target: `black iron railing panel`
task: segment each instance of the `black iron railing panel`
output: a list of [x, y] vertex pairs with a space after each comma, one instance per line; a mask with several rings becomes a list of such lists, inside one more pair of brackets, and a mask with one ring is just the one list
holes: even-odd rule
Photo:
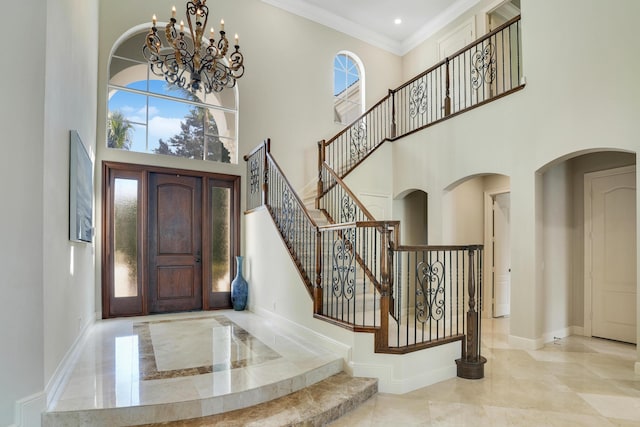
[[501, 97], [524, 87], [522, 70], [521, 37], [521, 22], [518, 16], [427, 70], [396, 89], [341, 132], [321, 146], [323, 161], [341, 177], [346, 175], [385, 141], [403, 137], [445, 119], [451, 115], [460, 113]]
[[393, 124], [393, 103], [391, 97], [387, 96], [343, 131], [334, 137], [325, 147], [325, 162], [341, 176], [354, 167], [386, 140], [394, 137]]
[[267, 153], [267, 175], [268, 192], [266, 198], [266, 203], [270, 210], [276, 225], [290, 253], [296, 261], [309, 288], [314, 285], [316, 274], [316, 243], [317, 225], [310, 217], [303, 204], [283, 174], [274, 159]]
[[266, 155], [268, 148], [268, 142], [261, 144], [253, 151], [248, 155], [244, 157], [247, 165], [247, 177], [248, 181], [246, 193], [247, 194], [246, 205], [246, 210], [251, 210], [263, 205], [263, 186], [266, 182], [267, 177], [265, 176]]
[[[481, 260], [482, 248], [478, 246], [438, 247], [401, 247], [394, 252], [395, 264], [393, 288], [395, 320], [390, 326], [389, 347], [401, 347], [424, 344], [449, 339], [466, 333], [466, 312], [469, 301], [468, 286], [471, 279], [474, 283], [475, 298], [480, 301], [481, 285], [481, 268], [469, 269], [471, 261], [476, 268]], [[469, 251], [475, 252], [470, 262]]]
[[321, 286], [323, 291], [323, 302], [321, 315], [343, 323], [358, 327], [376, 327], [380, 325], [380, 296], [377, 285], [381, 279], [378, 265], [380, 246], [379, 230], [374, 224], [352, 223], [336, 226], [320, 227], [321, 245], [323, 253], [322, 264]]

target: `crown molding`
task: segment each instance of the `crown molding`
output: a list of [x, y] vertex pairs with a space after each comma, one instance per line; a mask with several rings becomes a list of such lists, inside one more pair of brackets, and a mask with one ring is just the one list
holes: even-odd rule
[[435, 18], [428, 22], [416, 32], [402, 42], [400, 54], [403, 56], [440, 31], [450, 24], [456, 19], [473, 7], [478, 4], [481, 0], [461, 0], [456, 2]]
[[352, 21], [308, 3], [295, 0], [262, 0], [263, 2], [291, 13], [305, 18], [343, 33], [397, 55], [401, 55], [402, 49], [402, 44], [390, 38], [370, 30], [363, 26]]
[[401, 42], [384, 36], [350, 20], [306, 2], [297, 0], [262, 0], [263, 2], [291, 13], [305, 18], [353, 37], [394, 54], [399, 56], [403, 56], [452, 22], [462, 14], [482, 0], [457, 0], [447, 9], [422, 27], [414, 34]]

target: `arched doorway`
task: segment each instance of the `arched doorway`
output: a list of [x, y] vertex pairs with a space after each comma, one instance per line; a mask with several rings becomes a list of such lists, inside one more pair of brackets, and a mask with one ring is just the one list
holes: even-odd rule
[[[617, 175], [620, 168], [635, 169], [636, 154], [617, 151], [575, 153], [550, 164], [540, 170], [542, 186], [541, 213], [540, 217], [542, 244], [541, 316], [545, 340], [575, 334], [634, 342], [637, 338], [636, 275], [636, 251], [635, 172], [629, 179], [634, 186], [605, 183], [607, 176]], [[633, 328], [626, 338], [598, 327], [594, 334], [593, 321], [623, 325], [628, 329]], [[604, 187], [593, 186], [594, 179], [604, 182]], [[623, 298], [619, 288], [623, 281], [625, 290]], [[593, 228], [594, 219], [600, 224]], [[620, 297], [626, 304], [620, 305]]]

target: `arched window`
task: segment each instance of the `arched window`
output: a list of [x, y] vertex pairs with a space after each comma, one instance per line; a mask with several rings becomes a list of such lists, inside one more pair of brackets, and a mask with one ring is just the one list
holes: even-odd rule
[[364, 68], [361, 61], [357, 56], [350, 52], [342, 51], [337, 54], [334, 59], [334, 118], [336, 122], [347, 125], [352, 122], [364, 113]]
[[202, 91], [194, 93], [168, 84], [161, 78], [150, 72], [148, 64], [142, 55], [145, 33], [139, 33], [127, 39], [119, 45], [110, 58], [108, 93], [107, 144], [110, 148], [140, 152], [169, 155], [228, 163], [237, 163], [237, 131], [238, 125], [237, 88], [225, 89], [219, 93], [206, 94]]

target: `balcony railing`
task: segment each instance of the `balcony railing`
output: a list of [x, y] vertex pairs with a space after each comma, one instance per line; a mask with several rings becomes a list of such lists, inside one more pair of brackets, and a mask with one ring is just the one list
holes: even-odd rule
[[[398, 139], [456, 115], [505, 96], [523, 88], [521, 45], [521, 22], [518, 16], [395, 89], [354, 122], [328, 141], [321, 141], [319, 159], [343, 178], [385, 141]], [[325, 181], [322, 188], [326, 191], [331, 187]]]

